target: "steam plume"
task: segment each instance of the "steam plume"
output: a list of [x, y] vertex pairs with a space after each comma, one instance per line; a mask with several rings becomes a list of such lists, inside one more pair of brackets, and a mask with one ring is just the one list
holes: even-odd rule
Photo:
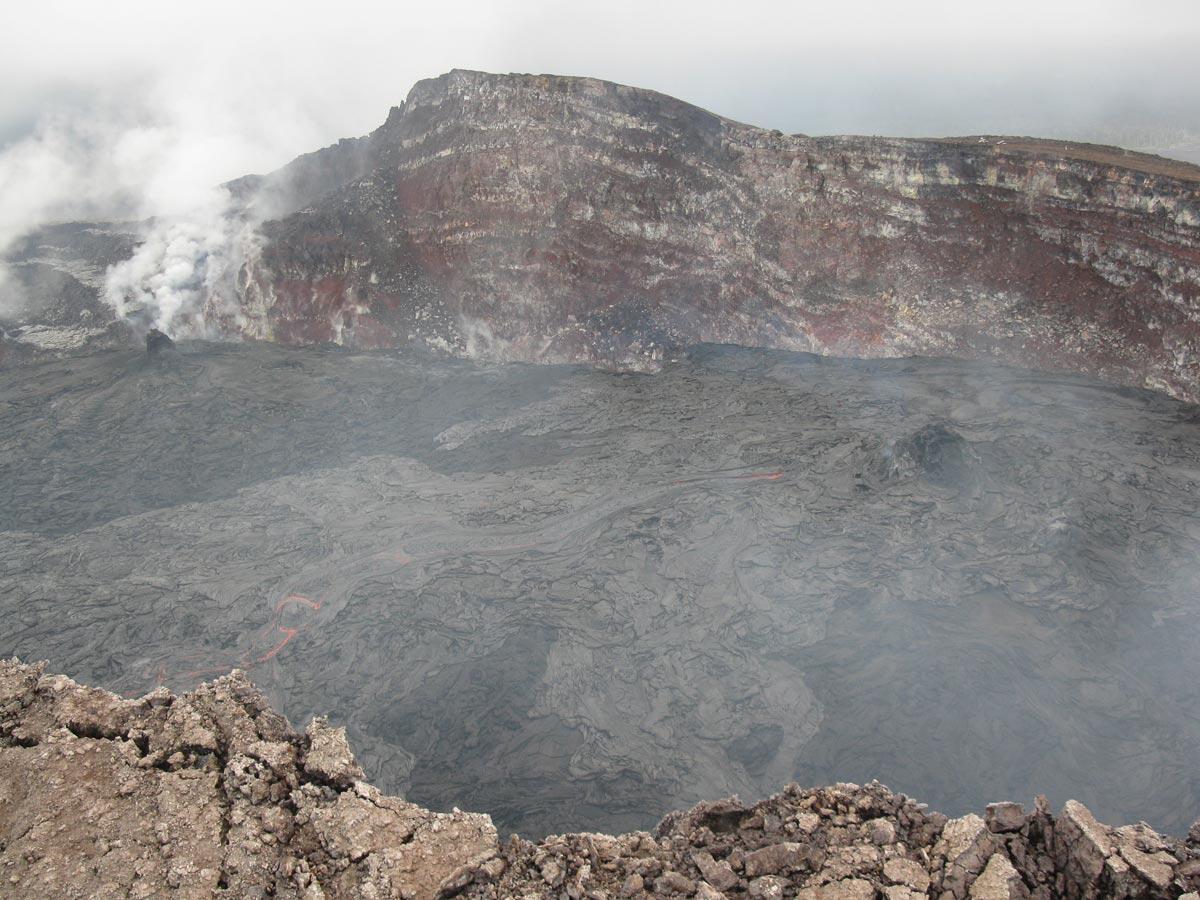
[[184, 215], [157, 219], [147, 224], [144, 240], [131, 258], [110, 268], [106, 277], [105, 298], [119, 316], [145, 328], [154, 327], [178, 337], [216, 338], [229, 331], [223, 326], [238, 319], [240, 307], [236, 301], [236, 277], [245, 257], [257, 244], [256, 225], [234, 209], [227, 191], [216, 188], [203, 204]]

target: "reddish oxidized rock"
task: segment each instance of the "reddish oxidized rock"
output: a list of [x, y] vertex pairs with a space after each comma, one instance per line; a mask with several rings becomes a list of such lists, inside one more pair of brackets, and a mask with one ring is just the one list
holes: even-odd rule
[[1200, 398], [1200, 168], [1109, 148], [1029, 140], [926, 140], [789, 136], [735, 123], [660, 94], [589, 79], [454, 72], [419, 84], [371, 137], [326, 150], [325, 176], [345, 183], [321, 199], [315, 180], [298, 178], [311, 156], [273, 176], [273, 183], [302, 184], [292, 203], [306, 208], [267, 226], [268, 244], [249, 266], [250, 305], [267, 307], [266, 321], [254, 320], [255, 335], [291, 342], [332, 340], [374, 347], [419, 342], [450, 352], [650, 368], [677, 344], [720, 341], [868, 357], [920, 354], [994, 358], [1028, 366], [1071, 369], [1192, 399]]

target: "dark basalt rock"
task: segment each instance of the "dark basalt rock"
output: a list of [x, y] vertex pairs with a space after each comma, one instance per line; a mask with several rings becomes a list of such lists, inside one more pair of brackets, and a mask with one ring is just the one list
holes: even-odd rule
[[151, 329], [146, 337], [146, 348], [148, 353], [155, 354], [168, 350], [173, 350], [175, 347], [175, 343], [168, 335], [157, 329]]
[[[1147, 821], [1160, 830], [1185, 833], [1200, 806], [1200, 697], [1200, 609], [1192, 565], [1200, 436], [1193, 408], [1142, 391], [1128, 396], [1092, 382], [934, 359], [866, 363], [724, 347], [698, 348], [654, 377], [528, 365], [480, 366], [422, 356], [181, 341], [177, 353], [115, 352], [0, 371], [0, 533], [0, 639], [0, 654], [45, 659], [118, 693], [189, 689], [210, 672], [246, 667], [285, 715], [337, 714], [371, 781], [429, 807], [487, 810], [502, 828], [529, 835], [648, 829], [662, 812], [711, 796], [761, 797], [788, 781], [888, 780], [956, 816], [1000, 798], [1077, 797], [1107, 821]], [[888, 446], [907, 468], [889, 481], [881, 452]]]
[[884, 488], [918, 479], [933, 487], [965, 489], [977, 480], [979, 459], [970, 443], [954, 430], [941, 423], [931, 423], [900, 437], [884, 437], [865, 441], [858, 452], [854, 469], [855, 484], [860, 491]]
[[923, 427], [907, 437], [889, 443], [881, 450], [878, 473], [883, 480], [894, 480], [918, 474], [930, 483], [948, 486], [961, 485], [969, 480], [971, 454], [969, 443], [956, 432], [942, 424], [934, 423]]

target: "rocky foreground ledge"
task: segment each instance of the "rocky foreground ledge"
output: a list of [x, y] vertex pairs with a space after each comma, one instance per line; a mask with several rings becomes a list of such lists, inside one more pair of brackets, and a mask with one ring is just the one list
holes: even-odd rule
[[317, 719], [298, 735], [240, 671], [178, 697], [163, 688], [132, 701], [13, 660], [0, 663], [0, 893], [43, 897], [191, 897], [594, 898], [655, 897], [872, 898], [1195, 897], [1200, 883], [1200, 822], [1184, 840], [1164, 838], [1144, 824], [1110, 829], [1073, 800], [1055, 817], [1041, 798], [1028, 813], [1015, 803], [991, 804], [984, 815], [949, 819], [877, 784], [805, 789], [795, 785], [751, 807], [730, 798], [668, 815], [653, 834], [552, 836], [536, 844], [515, 837], [501, 843], [488, 816], [462, 812], [434, 813], [366, 785], [342, 732]]

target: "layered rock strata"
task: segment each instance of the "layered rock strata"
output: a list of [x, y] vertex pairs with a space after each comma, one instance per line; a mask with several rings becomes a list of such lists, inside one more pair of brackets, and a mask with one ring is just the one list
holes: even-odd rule
[[318, 719], [297, 734], [239, 671], [178, 697], [163, 689], [129, 701], [14, 660], [0, 666], [0, 883], [13, 895], [57, 897], [179, 896], [589, 898], [649, 897], [850, 898], [900, 900], [926, 895], [953, 898], [1195, 897], [1200, 883], [1200, 825], [1183, 840], [1167, 839], [1143, 825], [1109, 828], [1072, 800], [1055, 817], [1040, 798], [1029, 813], [1015, 803], [991, 804], [984, 814], [949, 819], [877, 784], [804, 789], [796, 785], [751, 807], [731, 798], [667, 816], [653, 833], [554, 835], [534, 844], [514, 836], [501, 842], [487, 815], [433, 812], [381, 793], [366, 783], [341, 731]]
[[[703, 341], [783, 348], [854, 357], [957, 356], [1079, 372], [1200, 400], [1200, 167], [1114, 148], [1021, 138], [908, 139], [790, 135], [737, 123], [660, 94], [592, 79], [456, 71], [418, 83], [375, 133], [310, 153], [268, 176], [249, 176], [229, 184], [238, 215], [265, 221], [260, 239], [245, 244], [246, 258], [222, 263], [237, 281], [212, 294], [205, 308], [160, 325], [178, 336], [222, 334], [289, 343], [333, 342], [366, 348], [417, 345], [452, 354], [653, 369], [679, 346]], [[106, 338], [95, 314], [95, 273], [133, 250], [122, 227], [73, 225], [38, 231], [8, 255], [23, 292], [39, 298], [38, 312], [1, 325], [0, 360]]]
[[1108, 148], [1012, 138], [925, 140], [787, 135], [733, 122], [663, 95], [591, 79], [456, 72], [418, 84], [376, 133], [307, 157], [258, 184], [290, 196], [297, 211], [265, 226], [266, 246], [246, 267], [238, 328], [247, 335], [289, 342], [335, 341], [369, 347], [419, 342], [458, 353], [650, 368], [676, 345], [710, 341], [861, 357], [928, 355], [987, 357], [1035, 367], [1068, 369], [1197, 399], [1200, 393], [1200, 167]]

